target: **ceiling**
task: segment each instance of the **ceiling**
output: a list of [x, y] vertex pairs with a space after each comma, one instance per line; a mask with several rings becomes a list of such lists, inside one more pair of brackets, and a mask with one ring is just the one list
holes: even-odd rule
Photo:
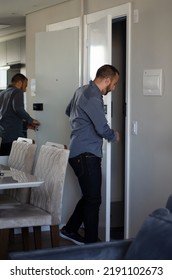
[[64, 2], [68, 1], [70, 0], [0, 0], [0, 39], [6, 36], [9, 36], [14, 33], [19, 32], [25, 31], [25, 16], [30, 13]]

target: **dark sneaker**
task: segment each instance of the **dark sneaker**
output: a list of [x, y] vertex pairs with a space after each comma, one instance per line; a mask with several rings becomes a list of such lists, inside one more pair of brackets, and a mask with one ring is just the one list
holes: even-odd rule
[[71, 233], [67, 232], [65, 225], [60, 231], [60, 236], [63, 238], [71, 241], [78, 245], [83, 245], [84, 243], [84, 239], [80, 234], [76, 233]]

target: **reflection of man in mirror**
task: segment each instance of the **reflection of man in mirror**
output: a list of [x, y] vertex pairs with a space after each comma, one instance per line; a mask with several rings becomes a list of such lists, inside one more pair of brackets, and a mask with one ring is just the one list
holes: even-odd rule
[[28, 80], [23, 74], [19, 73], [13, 76], [10, 84], [6, 90], [0, 92], [0, 125], [1, 129], [0, 130], [2, 141], [0, 151], [0, 155], [9, 155], [11, 150], [12, 142], [19, 137], [25, 137], [25, 134], [23, 132], [23, 128], [24, 122], [27, 127], [34, 130], [40, 125], [39, 121], [34, 119], [25, 111], [24, 106], [24, 98], [23, 93], [26, 91]]

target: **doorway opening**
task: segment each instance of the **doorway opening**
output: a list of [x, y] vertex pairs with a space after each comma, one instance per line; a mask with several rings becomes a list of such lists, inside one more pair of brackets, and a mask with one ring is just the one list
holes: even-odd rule
[[125, 132], [126, 110], [126, 17], [120, 17], [112, 20], [112, 64], [119, 70], [120, 74], [120, 81], [117, 86], [114, 93], [112, 93], [112, 115], [111, 124], [113, 129], [120, 131], [120, 142], [117, 144], [112, 144], [111, 147], [111, 207], [110, 230], [110, 239], [124, 239], [124, 214], [125, 200], [124, 202], [125, 194]]

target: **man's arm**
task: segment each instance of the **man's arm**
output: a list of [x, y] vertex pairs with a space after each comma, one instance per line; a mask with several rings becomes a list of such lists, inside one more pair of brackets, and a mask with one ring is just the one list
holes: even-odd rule
[[103, 102], [100, 100], [96, 98], [92, 98], [91, 97], [90, 102], [88, 102], [86, 107], [85, 110], [87, 114], [92, 122], [97, 133], [99, 135], [106, 140], [114, 142], [114, 141], [118, 142], [119, 140], [119, 134], [118, 132], [114, 132], [114, 130], [110, 128], [107, 122], [107, 120], [105, 116]]
[[20, 91], [16, 91], [16, 92], [12, 101], [12, 104], [14, 112], [18, 115], [21, 119], [26, 121], [30, 127], [28, 127], [35, 130], [36, 127], [40, 125], [40, 123], [39, 121], [34, 119], [25, 111], [24, 106], [23, 97], [23, 93]]

